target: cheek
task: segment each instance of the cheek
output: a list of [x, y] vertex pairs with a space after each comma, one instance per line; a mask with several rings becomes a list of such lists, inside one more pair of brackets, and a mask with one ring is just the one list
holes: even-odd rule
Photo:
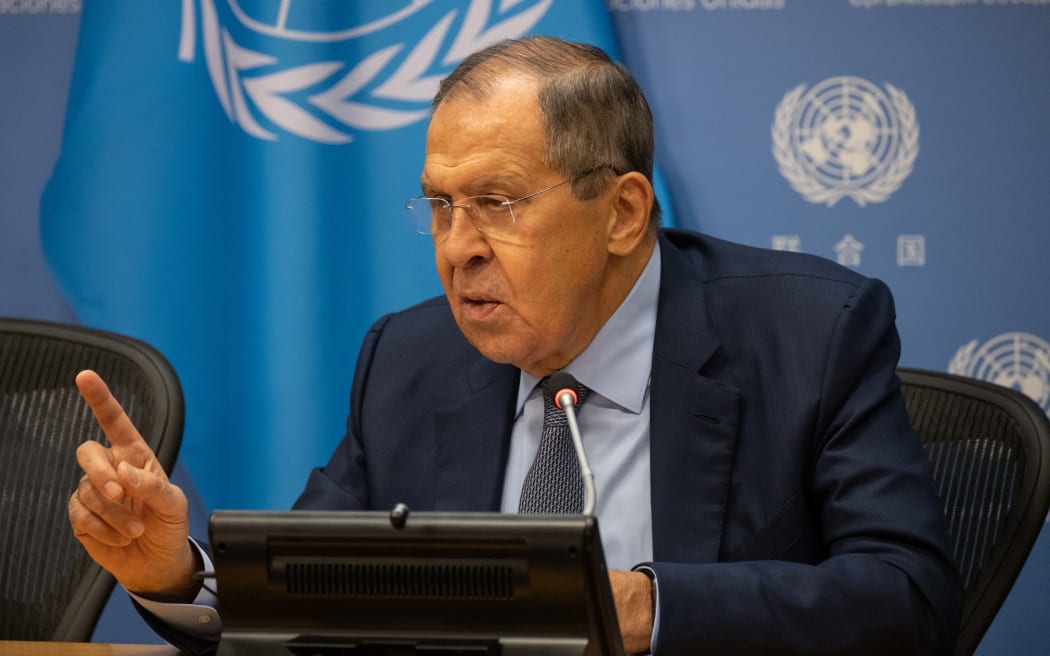
[[505, 269], [513, 291], [511, 302], [515, 311], [528, 325], [543, 333], [561, 332], [564, 328], [563, 324], [574, 322], [581, 303], [587, 302], [574, 292], [580, 283], [579, 271], [571, 265], [573, 258], [572, 252], [562, 253], [547, 253], [556, 257], [546, 257], [528, 266], [519, 266], [513, 271]]
[[437, 274], [446, 294], [451, 290], [452, 274], [452, 268], [447, 259], [442, 256], [440, 248], [435, 248], [435, 267]]

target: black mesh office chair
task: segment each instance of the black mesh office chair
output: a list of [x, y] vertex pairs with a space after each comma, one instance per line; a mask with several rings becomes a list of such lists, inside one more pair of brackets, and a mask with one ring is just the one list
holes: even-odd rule
[[944, 501], [956, 558], [965, 587], [962, 626], [955, 653], [960, 656], [972, 654], [1012, 587], [1044, 523], [1050, 501], [1050, 419], [1036, 403], [1017, 390], [950, 374], [902, 368], [899, 372], [909, 416], [930, 457], [938, 489]]
[[88, 367], [100, 373], [156, 453], [161, 464], [170, 474], [179, 448], [183, 424], [183, 399], [178, 380], [166, 358], [149, 346], [132, 338], [76, 326], [0, 318], [0, 639], [25, 640], [88, 641], [114, 584], [112, 577], [92, 562], [72, 533], [67, 514], [67, 503], [82, 474], [75, 460], [75, 448], [86, 439], [105, 440], [74, 384], [75, 373]]

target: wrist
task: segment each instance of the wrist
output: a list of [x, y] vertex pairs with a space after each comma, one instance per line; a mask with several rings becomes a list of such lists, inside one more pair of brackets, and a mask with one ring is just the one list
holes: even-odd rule
[[163, 580], [152, 578], [137, 585], [132, 585], [122, 582], [125, 588], [137, 595], [155, 601], [167, 603], [191, 603], [201, 591], [202, 580], [198, 574], [204, 569], [203, 561], [197, 549], [187, 540], [184, 548], [176, 558], [177, 563], [167, 567], [160, 566], [161, 570], [170, 575], [171, 579]]
[[625, 651], [629, 654], [639, 654], [648, 653], [651, 645], [654, 617], [654, 598], [653, 581], [646, 573], [638, 571], [623, 572], [618, 578], [620, 590], [617, 601], [617, 613]]

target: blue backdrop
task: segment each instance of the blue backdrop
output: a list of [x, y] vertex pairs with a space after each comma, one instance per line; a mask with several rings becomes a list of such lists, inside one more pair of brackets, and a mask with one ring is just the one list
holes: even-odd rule
[[[887, 281], [896, 298], [903, 364], [973, 376], [1024, 390], [1050, 413], [1050, 305], [1046, 301], [1050, 267], [1045, 260], [1050, 231], [1050, 2], [851, 0], [609, 0], [623, 56], [651, 99], [656, 117], [658, 149], [679, 224], [752, 245], [811, 252]], [[1044, 528], [1026, 568], [978, 651], [988, 655], [1047, 653], [1050, 642], [1050, 533]]]
[[169, 356], [183, 381], [188, 408], [182, 455], [209, 507], [288, 507], [300, 491], [310, 468], [323, 463], [342, 434], [356, 353], [368, 325], [381, 315], [438, 293], [430, 240], [412, 232], [404, 215], [404, 200], [418, 194], [428, 107], [439, 80], [467, 54], [492, 41], [538, 31], [613, 45], [610, 23], [602, 7], [548, 0], [370, 3], [187, 1], [85, 4], [61, 155], [41, 201], [41, 230], [49, 266], [82, 321], [145, 338]]
[[[0, 218], [0, 314], [74, 320], [135, 335], [157, 345], [174, 362], [187, 393], [187, 426], [181, 462], [201, 488], [196, 524], [211, 507], [286, 507], [342, 434], [348, 388], [360, 339], [374, 318], [439, 292], [428, 239], [412, 234], [400, 213], [404, 199], [417, 194], [427, 103], [437, 81], [467, 53], [496, 38], [540, 32], [592, 42], [619, 53], [646, 89], [656, 114], [658, 155], [676, 222], [736, 241], [816, 253], [886, 280], [896, 295], [904, 365], [954, 371], [1022, 388], [1050, 412], [1050, 308], [1043, 299], [1050, 272], [1041, 255], [1050, 241], [1050, 77], [1050, 2], [851, 0], [608, 0], [480, 0], [337, 2], [322, 0], [185, 0], [84, 3], [74, 0], [0, 0]], [[1040, 653], [1049, 641], [1050, 536], [1044, 532], [1025, 571], [981, 647], [981, 654]], [[129, 636], [125, 626], [102, 637]]]

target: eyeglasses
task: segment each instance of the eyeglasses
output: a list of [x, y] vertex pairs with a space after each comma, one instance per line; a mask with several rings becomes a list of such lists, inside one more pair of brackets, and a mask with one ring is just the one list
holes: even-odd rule
[[451, 203], [448, 199], [436, 197], [416, 197], [407, 201], [405, 207], [409, 214], [413, 226], [418, 233], [428, 235], [439, 236], [451, 230], [454, 208], [463, 208], [476, 229], [484, 234], [497, 236], [509, 233], [516, 222], [513, 205], [577, 181], [603, 168], [611, 168], [607, 165], [601, 165], [588, 170], [574, 177], [516, 199], [510, 199], [501, 195], [490, 194], [467, 197], [463, 203]]

